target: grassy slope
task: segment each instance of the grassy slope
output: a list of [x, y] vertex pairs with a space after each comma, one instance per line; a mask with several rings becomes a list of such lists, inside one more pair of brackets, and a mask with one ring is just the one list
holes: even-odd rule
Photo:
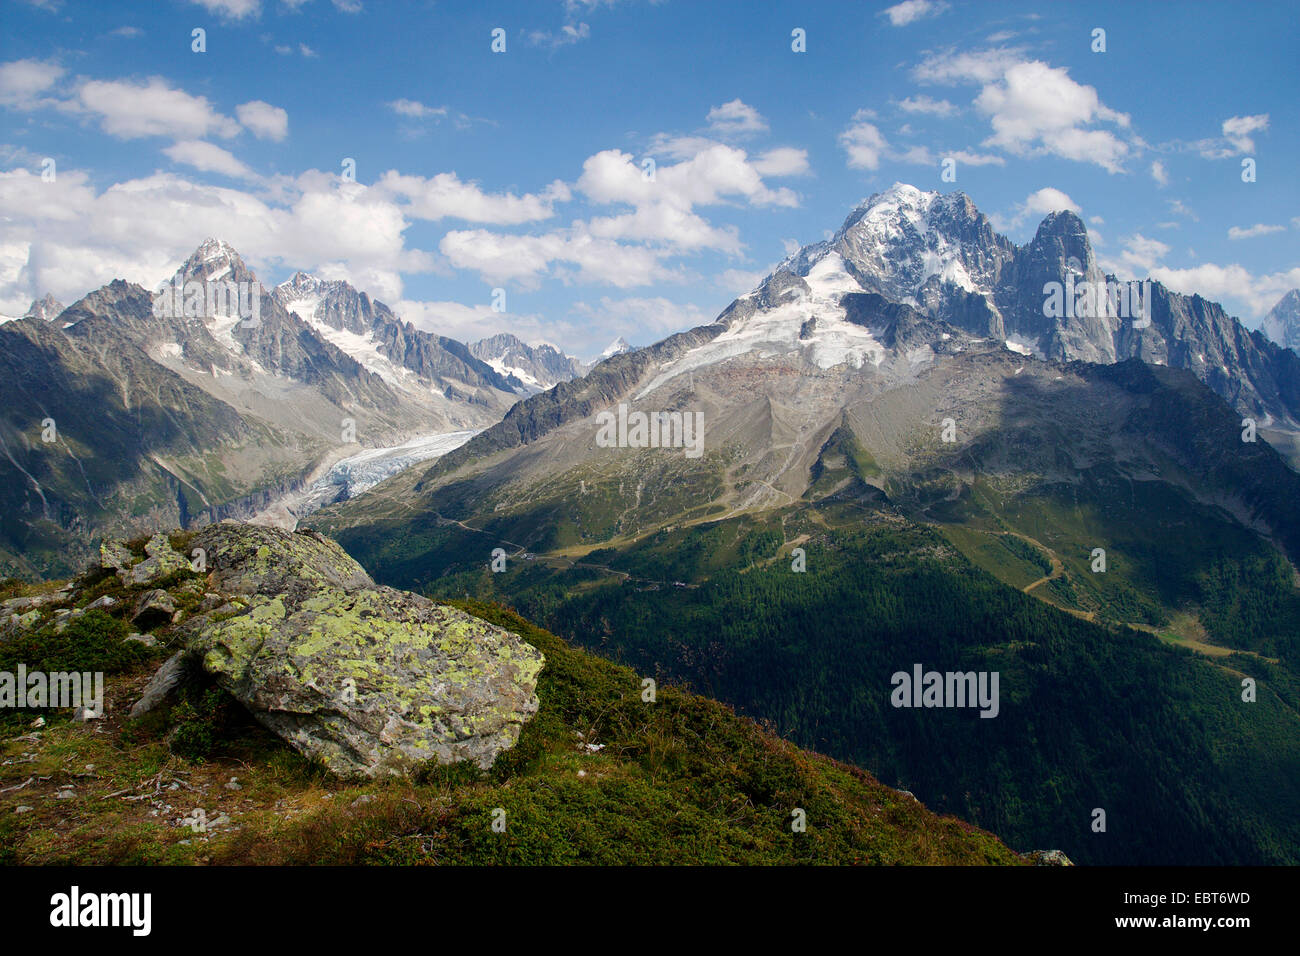
[[[832, 863], [1017, 864], [1022, 860], [994, 837], [951, 817], [940, 817], [857, 769], [799, 749], [719, 703], [669, 687], [659, 687], [655, 703], [643, 703], [638, 674], [570, 646], [506, 609], [479, 603], [462, 603], [466, 610], [518, 632], [548, 658], [538, 686], [541, 710], [487, 775], [465, 765], [436, 769], [421, 780], [353, 783], [337, 780], [289, 750], [218, 693], [199, 693], [136, 724], [123, 719], [153, 666], [114, 657], [107, 719], [87, 726], [50, 713], [48, 726], [35, 732], [27, 726], [34, 714], [10, 715], [0, 774], [0, 862], [13, 864], [254, 863], [548, 864], [553, 863]], [[197, 807], [216, 824], [199, 836], [182, 822]], [[113, 621], [104, 615], [97, 653], [115, 653]], [[807, 814], [807, 831], [791, 832], [791, 811], [798, 806]], [[491, 830], [494, 809], [506, 810], [506, 832]], [[209, 751], [196, 763], [172, 751]], [[55, 794], [70, 783], [74, 797], [60, 800]], [[83, 653], [83, 667], [97, 662]]]
[[[830, 507], [748, 517], [649, 536], [631, 547], [592, 552], [585, 559], [635, 576], [630, 580], [590, 567], [562, 571], [548, 561], [515, 562], [505, 574], [490, 574], [460, 537], [446, 541], [464, 563], [433, 588], [444, 596], [471, 594], [507, 600], [560, 634], [649, 674], [690, 684], [751, 714], [771, 719], [790, 740], [871, 769], [885, 780], [914, 790], [928, 803], [988, 827], [1018, 846], [1059, 846], [1081, 863], [1295, 862], [1300, 839], [1295, 813], [1300, 806], [1300, 735], [1291, 668], [1244, 652], [1214, 659], [1163, 645], [1147, 632], [1077, 620], [1001, 584], [957, 555], [937, 533], [881, 512], [873, 525], [859, 509]], [[974, 719], [969, 712], [895, 710], [887, 705], [890, 675], [917, 662], [943, 669], [999, 670], [1003, 710], [995, 720]], [[1090, 810], [1099, 805], [1110, 813], [1110, 833], [1100, 840], [1089, 831]], [[795, 539], [807, 550], [808, 573], [791, 574], [787, 552]], [[1249, 674], [1261, 683], [1258, 704], [1240, 702], [1240, 679]]]

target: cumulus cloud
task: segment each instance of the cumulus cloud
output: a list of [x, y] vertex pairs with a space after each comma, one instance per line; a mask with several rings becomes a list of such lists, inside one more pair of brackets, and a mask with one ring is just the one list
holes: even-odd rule
[[1162, 187], [1168, 184], [1168, 174], [1163, 162], [1157, 160], [1152, 162], [1150, 169], [1150, 174], [1157, 185]]
[[215, 172], [235, 178], [255, 179], [256, 177], [249, 168], [228, 151], [205, 141], [189, 140], [176, 143], [162, 151], [175, 162], [187, 165], [204, 172]]
[[892, 26], [897, 27], [905, 26], [924, 18], [936, 16], [948, 8], [948, 4], [942, 0], [906, 0], [882, 11], [878, 15], [888, 18]]
[[916, 165], [934, 165], [940, 157], [954, 159], [959, 163], [973, 166], [992, 165], [1004, 165], [1003, 157], [962, 150], [945, 152], [936, 157], [927, 146], [915, 145], [903, 148], [893, 146], [873, 122], [874, 114], [871, 110], [859, 110], [853, 117], [848, 127], [842, 131], [838, 139], [845, 152], [849, 167], [876, 171], [883, 160]]
[[888, 142], [875, 124], [868, 121], [868, 114], [860, 111], [855, 114], [851, 123], [839, 136], [839, 143], [846, 153], [848, 165], [853, 168], [872, 170], [878, 169], [882, 158], [888, 149]]
[[1079, 214], [1082, 209], [1065, 192], [1053, 187], [1043, 187], [1028, 195], [1023, 202], [1016, 204], [1013, 214], [1009, 217], [996, 214], [989, 216], [998, 231], [1007, 232], [1017, 229], [1031, 217], [1040, 218], [1054, 212], [1067, 211]]
[[721, 137], [750, 135], [767, 131], [769, 127], [766, 121], [757, 110], [738, 99], [736, 99], [711, 109], [706, 118], [711, 133]]
[[[441, 241], [438, 249], [455, 267], [476, 271], [488, 282], [515, 281], [530, 287], [545, 275], [552, 274], [563, 280], [590, 282], [624, 288], [639, 286], [670, 277], [670, 272], [659, 262], [665, 251], [641, 246], [632, 246], [593, 236], [580, 225], [571, 230], [535, 235], [506, 235], [480, 229], [448, 232]], [[552, 262], [564, 267], [551, 273]]]
[[512, 225], [548, 219], [554, 214], [554, 203], [568, 201], [571, 197], [570, 190], [563, 182], [556, 180], [540, 194], [487, 193], [476, 183], [462, 181], [455, 172], [441, 173], [429, 178], [412, 175], [405, 175], [390, 169], [375, 184], [376, 192], [399, 203], [406, 214], [414, 218], [433, 221], [452, 218], [481, 223]]
[[236, 114], [240, 123], [258, 138], [281, 141], [286, 137], [288, 128], [288, 114], [284, 109], [273, 106], [263, 101], [257, 100], [239, 105], [236, 109]]
[[1300, 287], [1300, 267], [1271, 274], [1255, 275], [1239, 264], [1221, 265], [1207, 263], [1186, 269], [1178, 269], [1159, 266], [1151, 269], [1150, 276], [1174, 291], [1189, 295], [1197, 294], [1229, 305], [1229, 310], [1256, 319], [1262, 318], [1281, 296], [1292, 289]]
[[190, 0], [194, 4], [200, 6], [209, 12], [228, 20], [239, 20], [258, 17], [261, 12], [261, 5], [260, 0]]
[[1000, 48], [959, 53], [951, 51], [927, 55], [912, 71], [917, 82], [937, 84], [980, 84], [981, 90], [973, 104], [989, 121], [993, 132], [982, 144], [987, 147], [995, 147], [1017, 156], [1054, 155], [1071, 160], [1094, 163], [1112, 173], [1121, 171], [1131, 145], [1115, 130], [1126, 131], [1130, 125], [1129, 117], [1104, 105], [1093, 87], [1075, 82], [1064, 67], [1053, 67], [1039, 60], [1024, 60], [1019, 50]]
[[192, 95], [172, 87], [161, 77], [153, 77], [143, 84], [124, 81], [91, 81], [82, 85], [78, 94], [80, 109], [98, 117], [102, 130], [112, 136], [123, 139], [162, 136], [179, 140], [203, 138], [213, 134], [227, 139], [238, 134], [240, 127], [235, 120], [216, 111], [205, 97]]
[[[274, 202], [238, 188], [218, 187], [166, 172], [126, 181], [97, 192], [85, 171], [61, 171], [56, 181], [47, 183], [25, 169], [0, 173], [0, 246], [23, 246], [21, 261], [11, 281], [0, 281], [0, 313], [20, 298], [30, 299], [49, 291], [69, 302], [117, 277], [152, 287], [175, 270], [205, 237], [218, 235], [235, 245], [255, 269], [273, 268], [280, 263], [314, 271], [322, 264], [344, 262], [352, 275], [367, 277], [368, 287], [382, 287], [388, 296], [401, 289], [400, 271], [427, 271], [434, 265], [431, 254], [405, 248], [403, 232], [408, 225], [399, 209], [358, 184], [339, 185], [336, 177], [321, 173], [307, 174], [283, 185], [283, 199]], [[212, 163], [211, 155], [185, 158]]]
[[0, 105], [27, 111], [51, 105], [55, 102], [44, 96], [66, 72], [58, 63], [29, 59], [24, 59], [0, 64]]
[[1269, 114], [1248, 116], [1234, 116], [1224, 121], [1222, 125], [1223, 135], [1238, 153], [1253, 152], [1256, 146], [1252, 137], [1254, 133], [1267, 130], [1269, 122]]
[[806, 150], [787, 147], [779, 147], [760, 154], [751, 164], [757, 173], [761, 176], [779, 177], [805, 175], [810, 169]]
[[1255, 148], [1254, 134], [1266, 131], [1269, 125], [1269, 114], [1234, 116], [1224, 120], [1221, 126], [1222, 137], [1204, 139], [1195, 142], [1190, 145], [1204, 158], [1217, 160], [1253, 152]]
[[958, 108], [953, 104], [945, 99], [937, 100], [925, 95], [920, 95], [913, 97], [907, 97], [898, 103], [899, 108], [908, 113], [931, 115], [942, 117], [948, 117], [958, 112]]

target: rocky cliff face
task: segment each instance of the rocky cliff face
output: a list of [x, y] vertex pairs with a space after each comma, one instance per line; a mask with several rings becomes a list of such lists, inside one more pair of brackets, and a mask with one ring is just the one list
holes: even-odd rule
[[469, 348], [473, 355], [490, 365], [501, 374], [508, 376], [522, 393], [530, 394], [548, 389], [559, 383], [582, 375], [587, 368], [580, 360], [564, 354], [548, 344], [529, 346], [512, 334], [502, 333], [472, 343]]
[[[824, 297], [823, 312], [836, 312], [843, 294], [866, 292], [912, 307], [978, 337], [1006, 343], [1008, 348], [1045, 359], [1109, 364], [1132, 358], [1189, 370], [1243, 413], [1286, 428], [1300, 426], [1300, 379], [1293, 364], [1212, 301], [1169, 291], [1157, 282], [1123, 283], [1098, 267], [1083, 221], [1071, 211], [1054, 212], [1042, 221], [1032, 241], [1020, 248], [995, 232], [991, 223], [962, 192], [943, 195], [897, 184], [856, 207], [831, 240], [807, 246], [783, 261], [756, 291], [736, 301], [718, 320], [733, 329], [737, 320], [776, 308], [794, 276]], [[1274, 338], [1285, 345], [1289, 300], [1283, 299], [1267, 327], [1278, 331]]]
[[301, 272], [275, 288], [273, 296], [285, 309], [296, 314], [341, 349], [397, 387], [410, 386], [413, 376], [422, 387], [488, 405], [488, 395], [477, 395], [478, 390], [514, 391], [518, 385], [478, 358], [461, 342], [414, 328], [410, 323], [402, 321], [388, 306], [343, 281], [329, 281]]

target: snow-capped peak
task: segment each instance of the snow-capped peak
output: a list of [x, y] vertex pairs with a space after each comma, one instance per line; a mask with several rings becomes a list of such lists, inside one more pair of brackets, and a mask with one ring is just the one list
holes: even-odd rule
[[616, 355], [624, 353], [632, 350], [630, 344], [620, 335], [601, 353], [598, 360], [604, 360]]

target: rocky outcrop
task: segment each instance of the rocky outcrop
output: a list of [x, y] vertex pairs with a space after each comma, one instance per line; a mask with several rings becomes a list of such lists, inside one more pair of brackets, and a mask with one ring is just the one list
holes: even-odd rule
[[[205, 599], [204, 610], [181, 627], [186, 649], [163, 665], [132, 714], [145, 714], [193, 673], [206, 671], [262, 724], [343, 778], [407, 773], [425, 763], [469, 761], [487, 769], [499, 753], [515, 744], [524, 724], [539, 708], [534, 688], [545, 658], [513, 633], [412, 593], [376, 586], [367, 573], [334, 542], [314, 532], [294, 533], [226, 522], [203, 529], [191, 540], [209, 569], [207, 588], [225, 600]], [[148, 592], [140, 602], [155, 608], [164, 592]]]

